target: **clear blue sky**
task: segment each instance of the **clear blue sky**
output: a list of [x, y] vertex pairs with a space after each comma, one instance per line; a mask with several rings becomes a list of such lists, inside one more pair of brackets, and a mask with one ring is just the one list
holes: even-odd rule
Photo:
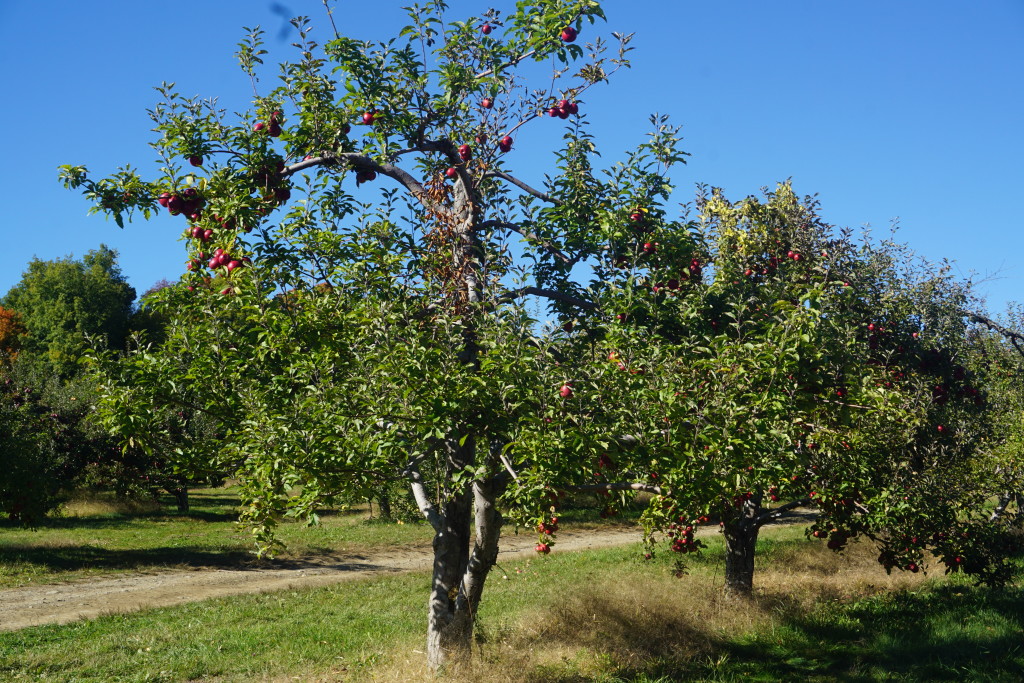
[[[813, 0], [698, 2], [687, 0], [606, 0], [607, 23], [584, 30], [581, 41], [614, 31], [636, 32], [631, 69], [587, 95], [585, 108], [606, 161], [642, 140], [650, 112], [668, 113], [682, 128], [691, 163], [676, 174], [679, 201], [688, 200], [697, 181], [719, 186], [736, 199], [790, 177], [799, 193], [819, 193], [825, 218], [840, 226], [872, 225], [881, 236], [899, 216], [900, 238], [929, 259], [951, 258], [962, 275], [974, 273], [995, 314], [1024, 294], [1024, 0], [865, 0], [856, 4]], [[0, 0], [0, 86], [4, 104], [0, 120], [4, 153], [0, 183], [4, 195], [0, 255], [0, 296], [19, 280], [29, 259], [78, 256], [104, 242], [118, 250], [124, 272], [140, 293], [160, 278], [175, 279], [183, 272], [184, 245], [177, 240], [183, 224], [166, 216], [120, 229], [99, 215], [89, 217], [85, 200], [57, 184], [58, 164], [85, 164], [97, 176], [127, 162], [147, 172], [153, 169], [147, 108], [155, 102], [154, 84], [174, 80], [183, 95], [217, 96], [230, 112], [248, 108], [249, 83], [232, 56], [243, 26], [263, 25], [269, 32], [268, 66], [291, 56], [291, 48], [277, 38], [287, 15], [305, 14], [326, 29], [321, 0], [220, 0], [196, 4], [126, 1], [45, 4]], [[341, 32], [367, 39], [390, 38], [403, 24], [402, 0], [338, 0], [336, 18]], [[522, 130], [509, 161], [523, 168], [544, 169], [553, 132]], [[513, 0], [452, 1], [452, 18], [468, 18], [492, 5], [508, 10]]]

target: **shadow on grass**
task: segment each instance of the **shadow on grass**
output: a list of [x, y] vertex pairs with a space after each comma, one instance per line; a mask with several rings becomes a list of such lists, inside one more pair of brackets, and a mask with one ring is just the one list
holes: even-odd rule
[[[649, 620], [637, 627], [637, 613], [591, 603], [587, 607], [601, 626], [599, 650], [612, 656], [611, 677], [600, 680], [629, 681], [725, 680], [730, 681], [870, 681], [882, 680], [975, 681], [1024, 681], [1024, 589], [1017, 587], [1001, 589], [945, 585], [927, 591], [884, 594], [850, 603], [825, 603], [812, 613], [777, 617], [773, 628], [745, 634], [733, 634], [700, 627], [668, 614], [659, 615], [660, 629]], [[590, 680], [572, 674], [545, 680]], [[767, 598], [776, 609], [781, 605], [779, 596]]]
[[[53, 517], [43, 519], [30, 528], [41, 530], [92, 530], [126, 528], [137, 525], [149, 524], [155, 521], [190, 521], [210, 523], [230, 523], [238, 520], [238, 512], [217, 512], [198, 510], [192, 510], [188, 512], [174, 512], [162, 511], [122, 514], [115, 513], [77, 517]], [[6, 519], [0, 521], [0, 529], [26, 529], [20, 522]]]
[[241, 550], [214, 550], [191, 547], [167, 547], [115, 550], [87, 544], [50, 547], [14, 544], [3, 544], [0, 548], [0, 566], [26, 563], [53, 571], [68, 571], [86, 569], [115, 570], [141, 569], [172, 566], [197, 568], [214, 567], [233, 567], [237, 568], [274, 566], [270, 562], [257, 560], [252, 554]]

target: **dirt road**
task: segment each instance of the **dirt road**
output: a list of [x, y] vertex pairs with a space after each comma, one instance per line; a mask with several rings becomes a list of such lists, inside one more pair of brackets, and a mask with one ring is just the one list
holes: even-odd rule
[[[68, 622], [113, 613], [186, 603], [215, 597], [295, 588], [320, 586], [387, 573], [430, 569], [432, 553], [425, 547], [359, 555], [354, 554], [311, 558], [307, 560], [288, 562], [286, 566], [264, 569], [210, 569], [119, 575], [108, 578], [0, 590], [0, 630], [13, 630], [39, 625]], [[560, 533], [553, 553], [637, 543], [642, 535], [637, 528], [622, 528]], [[518, 558], [535, 556], [536, 537], [532, 533], [502, 537], [499, 564]]]

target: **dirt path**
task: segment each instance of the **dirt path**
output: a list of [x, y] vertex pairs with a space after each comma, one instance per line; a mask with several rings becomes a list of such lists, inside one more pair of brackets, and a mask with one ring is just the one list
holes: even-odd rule
[[[261, 569], [211, 569], [118, 575], [110, 578], [0, 590], [0, 631], [13, 630], [39, 625], [70, 622], [106, 614], [179, 604], [223, 596], [325, 585], [388, 573], [430, 569], [432, 554], [426, 547], [361, 555], [353, 554], [321, 557], [287, 563], [285, 568]], [[615, 546], [638, 542], [641, 536], [638, 528], [621, 528], [559, 533], [554, 552]], [[536, 537], [531, 534], [502, 537], [499, 564], [518, 558], [533, 557]]]

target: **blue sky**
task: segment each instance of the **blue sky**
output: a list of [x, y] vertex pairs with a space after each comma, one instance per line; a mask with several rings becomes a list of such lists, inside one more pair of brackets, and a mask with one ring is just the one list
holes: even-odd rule
[[[900, 218], [899, 238], [930, 260], [952, 259], [958, 272], [979, 281], [993, 313], [999, 313], [1009, 301], [1024, 301], [1024, 224], [1019, 201], [1024, 195], [1024, 3], [1020, 0], [914, 0], [838, 3], [815, 0], [696, 2], [688, 0], [609, 0], [603, 4], [609, 21], [585, 30], [580, 41], [613, 31], [635, 32], [632, 68], [587, 94], [584, 109], [607, 162], [642, 140], [650, 113], [668, 113], [682, 128], [690, 163], [675, 174], [678, 201], [688, 200], [697, 181], [722, 187], [735, 199], [790, 177], [799, 194], [818, 193], [825, 219], [841, 227], [871, 225], [879, 236], [887, 235], [891, 220]], [[273, 64], [291, 56], [287, 41], [276, 40], [286, 15], [311, 15], [316, 26], [327, 29], [321, 0], [225, 0], [191, 5], [119, 1], [50, 5], [0, 0], [0, 83], [6, 104], [0, 118], [5, 161], [0, 167], [3, 201], [0, 296], [19, 280], [29, 259], [78, 256], [104, 242], [119, 251], [122, 270], [140, 293], [161, 278], [176, 279], [183, 271], [182, 223], [165, 216], [121, 229], [101, 216], [87, 216], [87, 202], [57, 183], [58, 164], [85, 164], [98, 176], [129, 162], [147, 174], [154, 169], [148, 108], [155, 103], [154, 85], [175, 80], [182, 95], [216, 96], [229, 111], [245, 110], [251, 90], [233, 55], [244, 26], [263, 25], [269, 37], [267, 81], [274, 78]], [[403, 0], [337, 1], [335, 18], [342, 32], [364, 39], [387, 39], [404, 24]], [[522, 130], [508, 162], [525, 170], [549, 167], [552, 121]], [[463, 19], [493, 6], [508, 10], [513, 2], [451, 0], [451, 19]]]

